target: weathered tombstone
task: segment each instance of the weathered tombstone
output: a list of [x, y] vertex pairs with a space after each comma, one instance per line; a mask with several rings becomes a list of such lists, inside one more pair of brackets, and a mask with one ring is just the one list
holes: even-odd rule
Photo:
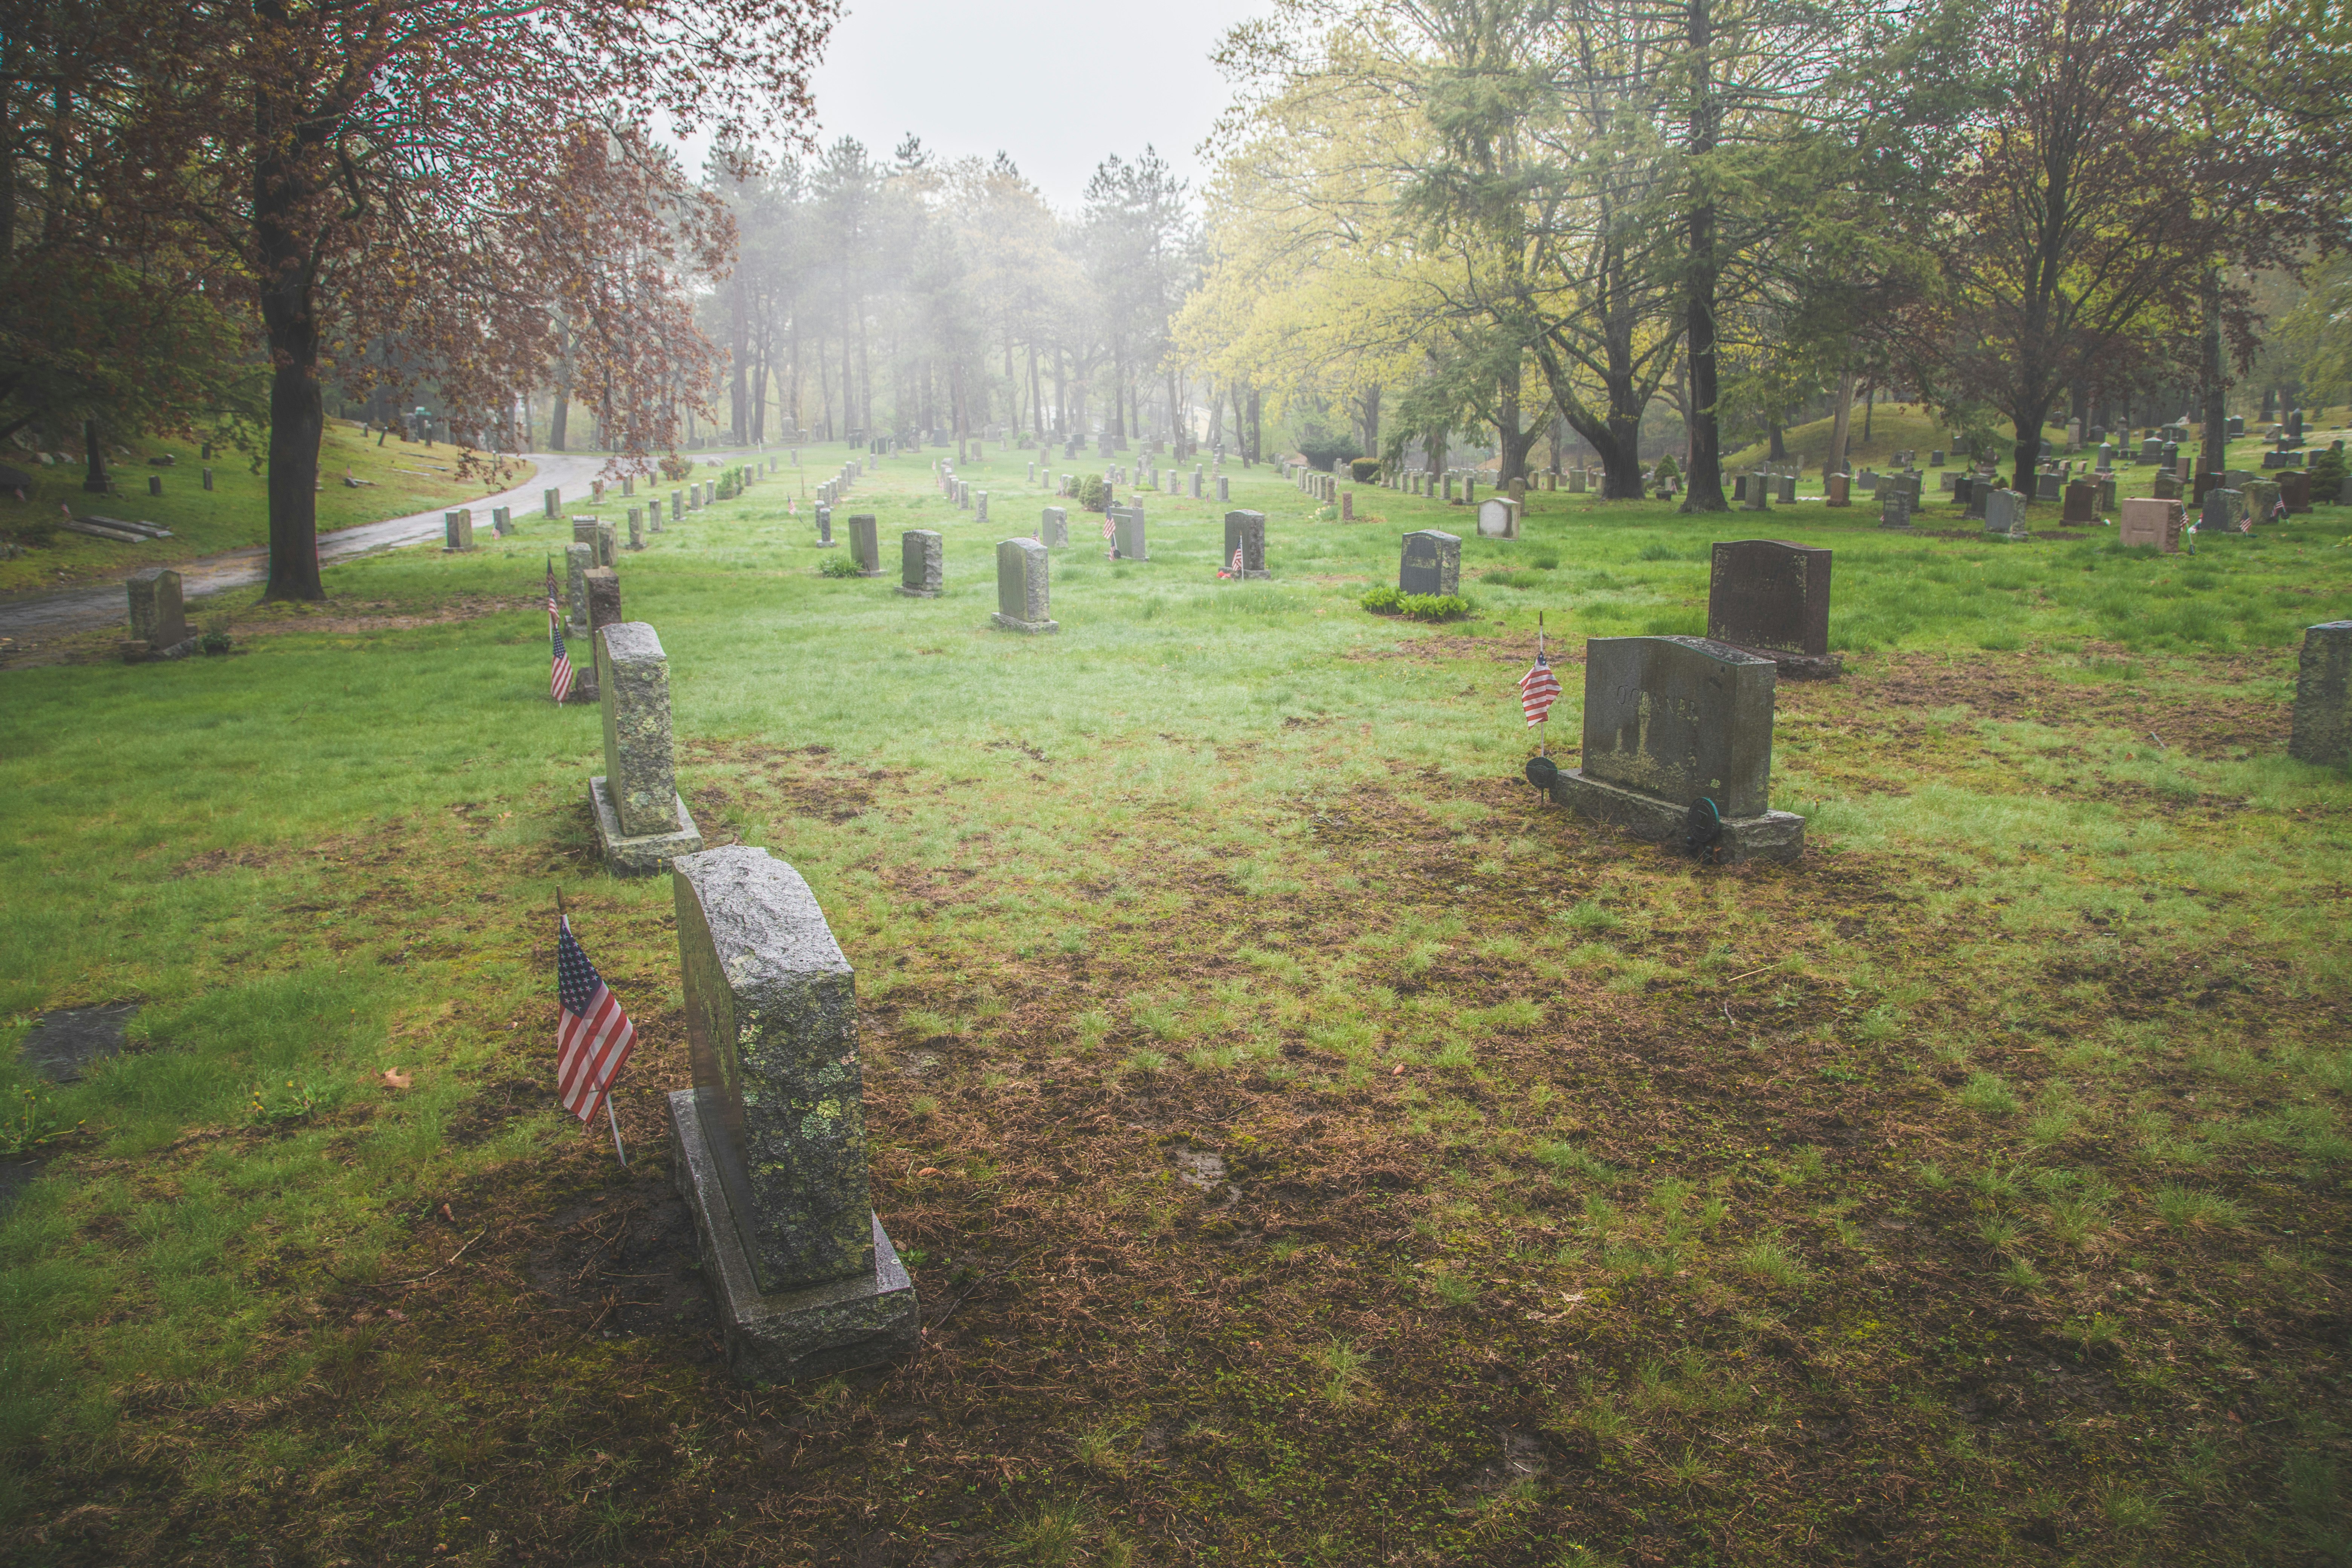
[[1049, 584], [1050, 557], [1044, 544], [1033, 540], [1014, 539], [1000, 542], [997, 552], [999, 608], [992, 616], [992, 624], [1001, 628], [1032, 634], [1058, 632], [1058, 625], [1050, 618]]
[[879, 563], [877, 517], [872, 514], [854, 514], [848, 520], [853, 559], [860, 577], [877, 577], [883, 574]]
[[1775, 672], [1773, 661], [1709, 639], [1689, 637], [1590, 638], [1587, 649], [1580, 768], [1559, 770], [1549, 789], [1554, 801], [1654, 841], [1690, 841], [1694, 817], [1712, 804], [1711, 841], [1696, 846], [1712, 860], [1797, 860], [1802, 854], [1804, 818], [1769, 807]]
[[2097, 511], [2102, 515], [2117, 510], [2117, 479], [2111, 470], [2098, 475], [2095, 480], [2096, 494], [2095, 504]]
[[1827, 476], [1824, 486], [1825, 495], [1825, 506], [1832, 508], [1848, 508], [1851, 504], [1850, 480], [1848, 476], [1841, 473], [1833, 473]]
[[1880, 490], [1881, 514], [1878, 526], [1884, 529], [1908, 529], [1911, 525], [1914, 500], [1913, 494], [1907, 487], [1889, 485]]
[[1455, 480], [1454, 474], [1448, 473], [1443, 477], [1443, 500], [1449, 504], [1454, 501]]
[[592, 504], [601, 504], [604, 498], [604, 481], [602, 478], [592, 479]]
[[1043, 508], [1038, 538], [1048, 548], [1067, 546], [1069, 538], [1066, 509], [1059, 507]]
[[1346, 522], [1353, 521], [1353, 490], [1347, 490], [1340, 493], [1340, 511], [1339, 521]]
[[831, 1375], [908, 1355], [920, 1346], [920, 1313], [914, 1285], [871, 1205], [853, 973], [803, 879], [762, 849], [733, 845], [680, 858], [673, 867], [674, 902], [694, 1087], [668, 1095], [674, 1179], [693, 1214], [705, 1276], [712, 1285], [730, 1373], [742, 1382], [766, 1384]]
[[2280, 500], [2284, 501], [2290, 515], [2305, 513], [2311, 510], [2311, 476], [2307, 470], [2297, 469], [2282, 472], [2277, 480]]
[[2243, 492], [2231, 488], [2221, 487], [2208, 491], [2200, 509], [2199, 530], [2200, 533], [2215, 534], [2238, 531], [2245, 512]]
[[1983, 512], [1987, 536], [2015, 540], [2028, 539], [2026, 500], [2021, 493], [2005, 489], [1980, 487], [1979, 491], [1985, 501]]
[[2097, 520], [2095, 486], [2086, 480], [2073, 480], [2064, 486], [2062, 524], [2072, 525], [2095, 523]]
[[633, 552], [639, 552], [645, 549], [643, 528], [642, 509], [632, 507], [627, 510], [627, 549]]
[[512, 531], [510, 510], [505, 506], [492, 509], [491, 519], [494, 537], [503, 538]]
[[2301, 647], [2288, 752], [2295, 759], [2316, 764], [2342, 766], [2352, 762], [2352, 619], [2309, 626]]
[[1220, 473], [1215, 476], [1214, 499], [1221, 503], [1230, 501], [1229, 479], [1225, 474]]
[[590, 629], [589, 610], [585, 574], [596, 566], [593, 544], [576, 542], [565, 546], [567, 598], [569, 609], [568, 636], [586, 637]]
[[625, 498], [634, 496], [634, 475], [622, 477], [621, 485], [622, 495]]
[[190, 642], [192, 635], [185, 620], [181, 574], [170, 568], [150, 567], [133, 574], [127, 582], [128, 612], [131, 638], [147, 645], [139, 652], [152, 656], [164, 656]]
[[209, 466], [201, 469], [201, 485], [204, 491], [210, 492], [215, 489], [215, 478], [214, 471]]
[[682, 521], [685, 511], [683, 491], [672, 490], [670, 498], [670, 521]]
[[940, 531], [928, 530], [917, 530], [902, 532], [902, 582], [897, 592], [908, 597], [939, 597], [943, 583], [944, 538]]
[[2228, 418], [2226, 427], [2227, 437], [2231, 439], [2242, 438], [2245, 434], [2245, 419], [2240, 416], [2232, 416]]
[[1781, 476], [1777, 482], [1777, 500], [1783, 504], [1794, 504], [1797, 499], [1797, 479], [1791, 476]]
[[558, 516], [560, 499], [560, 488], [549, 488], [543, 490], [544, 513], [547, 518], [552, 519]]
[[1113, 559], [1144, 562], [1149, 561], [1145, 513], [1141, 507], [1111, 508], [1108, 515], [1113, 524]]
[[469, 509], [457, 509], [444, 511], [445, 542], [442, 552], [471, 552], [475, 548], [473, 538], [473, 511]]
[[2178, 553], [2184, 530], [2185, 512], [2179, 500], [2162, 500], [2150, 498], [2131, 498], [2121, 502], [2117, 541], [2124, 548], [2155, 547], [2166, 553]]
[[2158, 499], [2178, 499], [2182, 498], [2184, 488], [2177, 475], [2169, 470], [2158, 471], [2152, 481], [2151, 493]]
[[1206, 477], [1204, 469], [1197, 463], [1191, 476], [1190, 489], [1191, 498], [1195, 500], [1203, 499], [1204, 481]]
[[1930, 459], [1930, 467], [1939, 468], [1945, 467], [1947, 460], [1946, 449], [1931, 449]]
[[1842, 659], [1826, 648], [1832, 552], [1777, 541], [1717, 542], [1712, 546], [1706, 637], [1772, 660], [1783, 673], [1796, 679], [1830, 679], [1842, 673]]
[[1224, 519], [1224, 547], [1220, 565], [1230, 572], [1236, 551], [1241, 554], [1240, 576], [1248, 579], [1269, 579], [1271, 574], [1265, 564], [1265, 518], [1263, 512], [1244, 510], [1226, 512]]
[[836, 548], [836, 543], [832, 535], [830, 509], [821, 507], [816, 509], [816, 519], [818, 532], [817, 547], [823, 549]]
[[2046, 472], [2036, 475], [2036, 500], [2042, 502], [2060, 501], [2062, 498], [2062, 480], [2060, 475]]
[[1476, 525], [1478, 535], [1483, 538], [1515, 540], [1520, 537], [1520, 513], [1519, 503], [1503, 496], [1491, 496], [1477, 506]]
[[1476, 481], [1475, 476], [1465, 475], [1463, 478], [1463, 501], [1465, 506], [1476, 504]]
[[700, 850], [702, 839], [677, 790], [666, 656], [653, 626], [625, 622], [600, 626], [594, 634], [607, 772], [588, 781], [600, 849], [608, 871], [620, 878], [651, 875], [667, 868], [675, 858]]
[[2257, 526], [2267, 524], [2273, 521], [2282, 497], [2282, 486], [2276, 479], [2256, 478], [2248, 481], [2244, 489], [2246, 513], [2250, 521]]
[[599, 683], [595, 678], [601, 668], [598, 632], [604, 627], [623, 623], [620, 587], [616, 569], [598, 566], [590, 568], [583, 575], [583, 585], [587, 605], [591, 667], [590, 695], [595, 695]]
[[1423, 530], [1402, 535], [1398, 586], [1401, 593], [1441, 596], [1458, 595], [1461, 543], [1460, 537], [1437, 530]]
[[1769, 488], [1766, 476], [1759, 472], [1741, 477], [1744, 480], [1743, 510], [1760, 511], [1769, 510]]

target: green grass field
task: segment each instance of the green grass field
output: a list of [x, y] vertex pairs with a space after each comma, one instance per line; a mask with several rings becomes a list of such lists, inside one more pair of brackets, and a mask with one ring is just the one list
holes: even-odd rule
[[[266, 477], [247, 456], [223, 448], [213, 455], [214, 489], [203, 489], [200, 442], [145, 439], [130, 445], [132, 457], [112, 459], [110, 471], [123, 493], [101, 498], [83, 491], [84, 470], [78, 462], [42, 468], [30, 453], [0, 451], [0, 459], [28, 473], [36, 481], [25, 502], [0, 494], [0, 535], [27, 544], [23, 554], [0, 561], [0, 595], [72, 585], [268, 542]], [[534, 467], [520, 462], [499, 479], [457, 476], [458, 448], [388, 440], [383, 446], [351, 422], [330, 419], [321, 445], [317, 522], [321, 532], [457, 504], [527, 482]], [[151, 521], [173, 530], [174, 538], [132, 545], [49, 529], [63, 504], [74, 512]], [[170, 468], [153, 468], [147, 459], [168, 454], [177, 460]], [[163, 496], [148, 495], [149, 476], [163, 479]], [[346, 472], [366, 483], [356, 489], [341, 483]]]
[[[1521, 542], [1465, 542], [1469, 621], [1426, 628], [1363, 613], [1406, 528], [1467, 525], [1461, 510], [1364, 489], [1346, 526], [1256, 468], [1234, 500], [1268, 513], [1272, 583], [1219, 584], [1220, 507], [1147, 495], [1152, 561], [1108, 564], [1085, 515], [1053, 561], [1056, 637], [992, 633], [993, 546], [1046, 500], [1002, 454], [978, 470], [996, 522], [946, 509], [919, 458], [887, 458], [843, 510], [878, 515], [890, 578], [835, 580], [776, 479], [673, 526], [620, 563], [625, 613], [657, 627], [670, 658], [682, 787], [709, 840], [764, 845], [805, 873], [858, 974], [875, 1203], [917, 1275], [929, 1331], [909, 1363], [806, 1386], [743, 1389], [727, 1379], [664, 1148], [661, 1094], [688, 1081], [669, 886], [601, 875], [583, 798], [603, 747], [593, 710], [550, 706], [540, 581], [558, 523], [463, 559], [409, 550], [332, 568], [316, 616], [237, 608], [238, 652], [163, 666], [73, 665], [11, 671], [0, 713], [0, 1087], [48, 1163], [0, 1221], [0, 1544], [20, 1563], [2321, 1563], [2350, 1561], [2346, 1393], [2352, 779], [2284, 755], [2300, 629], [2352, 612], [2352, 510], [2332, 507], [2177, 559], [2117, 550], [2098, 528], [1989, 543], [1934, 498], [1911, 535], [1812, 506], [1690, 521], [1660, 505], [1537, 495]], [[1567, 663], [1552, 750], [1575, 751], [1583, 637], [1704, 630], [1708, 542], [1761, 534], [1833, 547], [1840, 681], [1780, 687], [1774, 803], [1811, 817], [1801, 866], [1708, 868], [1561, 813], [1527, 789], [1516, 690], [1540, 615]], [[556, 893], [641, 1031], [618, 1103], [633, 1163], [552, 1104]], [[43, 1010], [135, 999], [134, 1048], [68, 1088], [29, 1079], [14, 1048]], [[897, 532], [945, 529], [946, 595], [896, 596]]]

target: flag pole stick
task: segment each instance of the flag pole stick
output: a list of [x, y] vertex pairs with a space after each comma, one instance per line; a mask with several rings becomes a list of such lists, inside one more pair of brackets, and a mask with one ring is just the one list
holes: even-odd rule
[[628, 1163], [623, 1148], [620, 1131], [608, 1090], [604, 1097], [604, 1103], [619, 1163], [625, 1169]]
[[[1544, 612], [1538, 611], [1538, 658], [1543, 658], [1545, 654]], [[1539, 750], [1538, 754], [1548, 756], [1548, 710], [1543, 732], [1539, 740]]]

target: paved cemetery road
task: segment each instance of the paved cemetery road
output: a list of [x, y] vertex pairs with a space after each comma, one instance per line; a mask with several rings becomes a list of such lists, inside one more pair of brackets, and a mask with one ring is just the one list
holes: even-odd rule
[[[0, 636], [26, 639], [123, 624], [126, 616], [125, 591], [121, 580], [0, 602]], [[551, 485], [564, 491], [567, 505], [583, 504], [593, 477], [604, 460], [600, 455], [523, 454], [538, 468], [533, 478], [522, 487], [471, 501], [479, 526], [487, 530], [487, 511], [501, 505], [534, 513], [541, 507], [541, 491]], [[442, 536], [443, 510], [435, 510], [324, 533], [318, 540], [321, 564]], [[178, 563], [185, 601], [262, 582], [267, 576], [266, 549], [257, 546]], [[697, 451], [693, 456], [698, 468], [708, 460], [746, 454]]]

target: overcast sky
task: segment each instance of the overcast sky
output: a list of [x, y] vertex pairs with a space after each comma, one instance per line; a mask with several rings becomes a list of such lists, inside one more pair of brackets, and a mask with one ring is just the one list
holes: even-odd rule
[[944, 159], [1006, 153], [1056, 208], [1074, 210], [1097, 163], [1110, 153], [1130, 157], [1150, 143], [1198, 192], [1204, 172], [1196, 151], [1228, 100], [1228, 87], [1209, 58], [1226, 28], [1258, 11], [1257, 0], [1202, 0], [1173, 6], [1106, 4], [1101, 0], [851, 0], [813, 78], [822, 141], [852, 135], [885, 158], [909, 132]]

